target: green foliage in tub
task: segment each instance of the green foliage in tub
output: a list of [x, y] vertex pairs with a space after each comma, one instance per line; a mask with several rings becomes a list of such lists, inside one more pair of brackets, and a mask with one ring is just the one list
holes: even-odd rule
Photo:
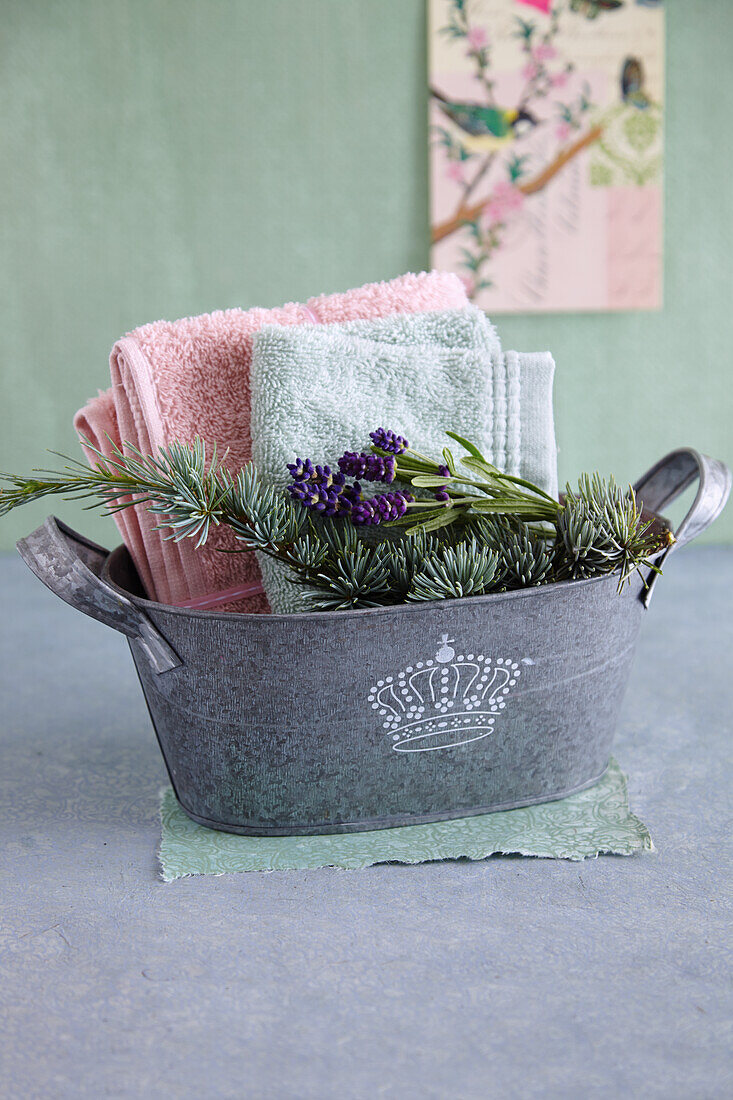
[[[437, 461], [411, 450], [406, 440], [392, 431], [375, 430], [370, 451], [348, 452], [332, 467], [298, 459], [289, 466], [291, 484], [285, 489], [263, 483], [252, 464], [233, 474], [198, 438], [190, 445], [176, 442], [152, 457], [129, 445], [107, 457], [84, 441], [97, 460], [91, 468], [72, 458], [61, 471], [38, 470], [33, 476], [0, 475], [0, 515], [24, 503], [50, 495], [87, 499], [111, 512], [141, 503], [160, 518], [161, 538], [194, 539], [197, 548], [207, 543], [214, 527], [227, 526], [243, 552], [257, 550], [280, 561], [303, 590], [303, 609], [330, 611], [377, 607], [407, 602], [466, 597], [614, 573], [621, 588], [635, 570], [655, 567], [650, 560], [673, 540], [672, 533], [642, 516], [633, 493], [596, 474], [586, 475], [558, 501], [525, 480], [499, 471], [466, 439], [447, 433], [466, 453], [457, 461], [447, 447]], [[405, 488], [365, 496], [363, 481], [413, 486], [416, 494]]]

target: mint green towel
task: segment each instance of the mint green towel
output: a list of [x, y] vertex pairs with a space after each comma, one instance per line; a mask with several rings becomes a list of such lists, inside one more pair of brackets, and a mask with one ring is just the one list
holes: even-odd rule
[[[555, 496], [557, 492], [556, 450], [552, 406], [553, 361], [549, 353], [527, 354], [502, 351], [494, 327], [483, 312], [472, 306], [461, 310], [394, 316], [382, 319], [339, 324], [263, 327], [253, 340], [251, 418], [253, 460], [266, 479], [283, 486], [290, 480], [286, 466], [298, 456], [318, 462], [334, 462], [343, 451], [366, 449], [369, 432], [382, 425], [406, 436], [415, 449], [439, 458], [446, 443], [446, 428], [473, 440], [492, 462], [509, 473], [529, 479]], [[301, 611], [302, 600], [279, 564], [259, 554], [264, 586], [273, 612]]]
[[161, 802], [162, 835], [159, 853], [163, 879], [168, 882], [187, 875], [273, 870], [302, 870], [329, 866], [358, 869], [385, 862], [415, 863], [456, 858], [480, 860], [496, 853], [579, 860], [607, 853], [626, 855], [654, 848], [645, 824], [629, 811], [625, 777], [613, 759], [605, 775], [592, 787], [564, 799], [518, 809], [434, 823], [356, 833], [321, 836], [245, 837], [213, 830], [191, 821], [179, 806], [170, 787], [163, 792]]

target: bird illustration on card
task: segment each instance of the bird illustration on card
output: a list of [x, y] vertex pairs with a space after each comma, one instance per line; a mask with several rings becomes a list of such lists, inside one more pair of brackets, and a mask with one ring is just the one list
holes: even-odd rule
[[473, 302], [491, 312], [659, 309], [662, 303], [662, 222], [664, 15], [661, 0], [428, 0], [432, 266], [459, 274]]

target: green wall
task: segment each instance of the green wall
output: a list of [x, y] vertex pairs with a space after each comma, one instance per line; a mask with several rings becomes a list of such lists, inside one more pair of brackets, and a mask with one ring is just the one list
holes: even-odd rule
[[[0, 264], [0, 468], [18, 470], [46, 464], [45, 448], [75, 451], [71, 419], [76, 408], [108, 380], [108, 349], [119, 335], [140, 323], [233, 306], [273, 305], [427, 266], [425, 19], [423, 0], [7, 0], [2, 4]], [[732, 462], [733, 389], [729, 380], [733, 342], [733, 154], [731, 150], [733, 5], [729, 0], [668, 3], [668, 56], [665, 307], [661, 313], [497, 317], [505, 347], [552, 349], [558, 365], [556, 407], [562, 478], [596, 467], [632, 480], [668, 449], [688, 443]], [[0, 547], [7, 548], [51, 509], [43, 501], [0, 521]], [[110, 521], [57, 501], [54, 509], [101, 542], [115, 540]], [[711, 532], [712, 540], [733, 539], [733, 506]]]

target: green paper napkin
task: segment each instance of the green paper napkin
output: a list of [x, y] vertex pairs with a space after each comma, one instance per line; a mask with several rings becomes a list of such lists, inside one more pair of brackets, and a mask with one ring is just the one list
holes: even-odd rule
[[480, 860], [497, 853], [578, 860], [606, 853], [629, 855], [640, 850], [653, 850], [652, 838], [643, 823], [629, 811], [625, 776], [613, 759], [607, 771], [596, 785], [564, 799], [513, 810], [438, 822], [357, 833], [320, 836], [266, 837], [241, 836], [205, 828], [189, 819], [181, 809], [170, 786], [161, 793], [162, 836], [159, 853], [163, 879], [167, 882], [189, 875], [274, 870], [301, 870], [331, 866], [358, 870], [382, 862], [414, 863], [461, 858]]

